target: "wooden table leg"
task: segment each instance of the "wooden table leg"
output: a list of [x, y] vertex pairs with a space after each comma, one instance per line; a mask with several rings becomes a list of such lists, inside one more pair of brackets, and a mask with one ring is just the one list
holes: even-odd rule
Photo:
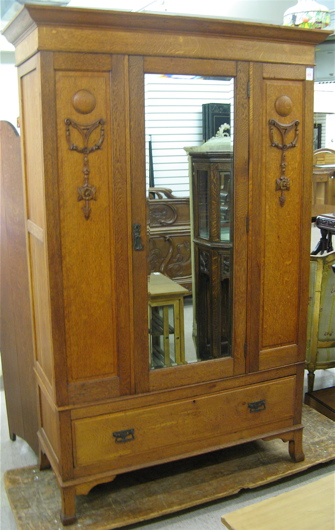
[[165, 366], [169, 366], [171, 365], [170, 356], [170, 349], [169, 328], [169, 306], [164, 306], [163, 309], [163, 329], [164, 351], [164, 362]]

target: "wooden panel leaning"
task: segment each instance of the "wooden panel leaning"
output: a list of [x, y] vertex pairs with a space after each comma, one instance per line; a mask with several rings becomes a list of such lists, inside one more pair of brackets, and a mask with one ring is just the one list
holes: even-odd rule
[[14, 126], [8, 122], [0, 121], [0, 167], [1, 189], [1, 231], [0, 238], [1, 244], [0, 277], [1, 295], [1, 356], [6, 402], [9, 432], [12, 441], [17, 436], [23, 438], [38, 454], [38, 441], [37, 437], [38, 423], [37, 388], [33, 370], [33, 345], [31, 311], [29, 299], [29, 284], [23, 191], [20, 138]]

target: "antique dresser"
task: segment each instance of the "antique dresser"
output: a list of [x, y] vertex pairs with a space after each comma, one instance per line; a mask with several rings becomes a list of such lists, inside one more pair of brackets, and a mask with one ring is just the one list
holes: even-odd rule
[[[95, 484], [110, 481], [120, 473], [261, 438], [288, 441], [290, 455], [297, 461], [303, 459], [301, 416], [308, 296], [313, 125], [313, 80], [314, 46], [326, 38], [327, 32], [205, 18], [180, 17], [27, 5], [5, 29], [5, 37], [15, 45], [20, 86], [25, 207], [36, 378], [40, 415], [38, 435], [42, 467], [50, 463], [56, 475], [62, 496], [62, 523], [69, 524], [76, 520], [75, 495], [87, 493]], [[177, 361], [172, 341], [168, 351], [169, 360], [159, 368], [152, 368], [149, 356], [148, 323], [147, 188], [145, 150], [144, 78], [148, 73], [166, 77], [169, 82], [178, 82], [183, 76], [218, 85], [207, 102], [216, 102], [229, 80], [233, 153], [230, 163], [229, 203], [232, 208], [221, 229], [229, 231], [229, 241], [219, 242], [220, 214], [213, 218], [214, 204], [226, 205], [228, 190], [208, 183], [203, 175], [203, 193], [210, 193], [201, 214], [212, 227], [212, 237], [192, 242], [193, 253], [202, 251], [204, 275], [192, 296], [196, 317], [185, 323], [185, 349]], [[200, 349], [195, 322], [203, 317], [212, 331], [203, 337]], [[174, 334], [168, 311], [162, 317], [157, 310], [158, 320], [165, 316], [170, 336]], [[197, 303], [206, 287], [209, 294], [198, 313]], [[210, 317], [220, 307], [222, 318]], [[216, 279], [209, 288], [202, 283]]]

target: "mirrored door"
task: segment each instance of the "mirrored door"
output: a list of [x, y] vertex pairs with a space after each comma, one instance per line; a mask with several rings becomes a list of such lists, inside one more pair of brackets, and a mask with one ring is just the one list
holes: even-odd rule
[[145, 74], [146, 191], [148, 204], [147, 248], [148, 270], [149, 362], [151, 370], [196, 363], [231, 355], [232, 288], [233, 248], [232, 240], [233, 228], [233, 199], [234, 107], [234, 77], [151, 74]]

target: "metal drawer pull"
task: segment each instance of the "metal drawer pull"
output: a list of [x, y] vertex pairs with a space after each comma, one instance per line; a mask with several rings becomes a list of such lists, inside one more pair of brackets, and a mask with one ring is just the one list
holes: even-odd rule
[[261, 401], [251, 402], [253, 403], [248, 403], [248, 406], [250, 413], [259, 412], [260, 412], [266, 409], [266, 401], [264, 400], [259, 400]]
[[131, 441], [135, 439], [134, 433], [134, 429], [129, 429], [121, 431], [113, 432], [113, 436], [115, 439], [115, 443], [125, 443]]

